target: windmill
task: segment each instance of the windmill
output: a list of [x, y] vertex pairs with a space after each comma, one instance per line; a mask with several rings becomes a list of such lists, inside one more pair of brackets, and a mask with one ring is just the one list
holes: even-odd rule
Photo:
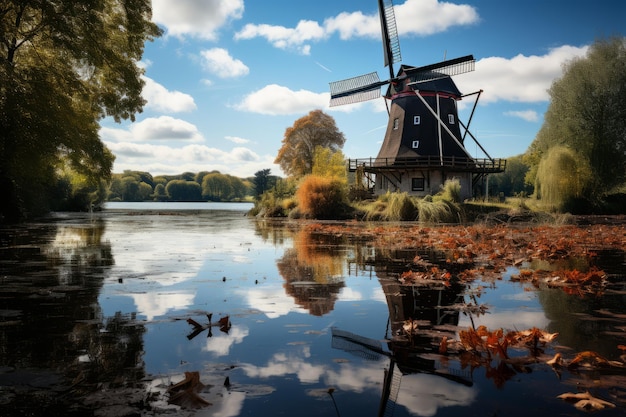
[[[471, 197], [476, 186], [482, 182], [489, 173], [503, 172], [507, 161], [491, 158], [468, 129], [481, 91], [465, 95], [461, 94], [451, 77], [474, 70], [475, 58], [471, 55], [418, 67], [402, 65], [395, 74], [393, 66], [401, 61], [401, 56], [394, 10], [392, 0], [378, 0], [379, 13], [382, 32], [384, 63], [389, 70], [389, 79], [381, 81], [375, 72], [340, 81], [330, 83], [331, 98], [330, 107], [381, 98], [381, 88], [386, 86], [385, 100], [392, 103], [388, 108], [389, 119], [384, 140], [377, 157], [373, 158], [348, 160], [350, 172], [360, 171], [369, 189], [375, 194], [383, 194], [388, 191], [405, 191], [415, 195], [435, 194], [447, 179], [457, 178], [461, 183], [461, 193], [463, 198]], [[458, 119], [457, 101], [469, 95], [477, 95], [468, 123], [463, 123]], [[481, 159], [473, 158], [463, 144], [468, 134], [487, 157]]]

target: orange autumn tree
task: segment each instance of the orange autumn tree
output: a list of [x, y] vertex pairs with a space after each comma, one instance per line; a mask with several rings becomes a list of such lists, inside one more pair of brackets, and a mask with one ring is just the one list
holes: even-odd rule
[[333, 118], [320, 110], [314, 110], [307, 115], [297, 120], [292, 127], [286, 129], [282, 144], [275, 161], [288, 176], [299, 179], [312, 172], [316, 147], [329, 148], [333, 153], [341, 149], [345, 142], [345, 137], [338, 129]]

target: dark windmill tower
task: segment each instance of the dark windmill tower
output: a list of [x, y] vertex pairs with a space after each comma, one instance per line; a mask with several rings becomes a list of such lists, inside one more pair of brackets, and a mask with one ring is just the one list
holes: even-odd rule
[[[368, 186], [374, 194], [383, 194], [388, 191], [398, 191], [420, 196], [437, 193], [447, 179], [459, 179], [461, 186], [461, 198], [468, 198], [472, 196], [477, 186], [482, 184], [488, 173], [504, 172], [506, 160], [492, 159], [468, 129], [481, 91], [463, 96], [450, 77], [474, 70], [475, 59], [470, 55], [420, 67], [401, 65], [398, 74], [394, 73], [393, 65], [401, 60], [399, 43], [392, 0], [378, 0], [379, 12], [382, 30], [385, 65], [389, 67], [389, 79], [381, 82], [376, 72], [341, 81], [330, 83], [331, 106], [347, 104], [379, 98], [381, 94], [381, 87], [388, 86], [384, 98], [390, 101], [389, 120], [384, 140], [377, 158], [348, 160], [350, 171], [361, 171]], [[477, 95], [470, 120], [465, 124], [458, 119], [457, 101], [469, 95]], [[464, 143], [468, 134], [487, 157], [481, 159], [473, 158], [468, 152]]]

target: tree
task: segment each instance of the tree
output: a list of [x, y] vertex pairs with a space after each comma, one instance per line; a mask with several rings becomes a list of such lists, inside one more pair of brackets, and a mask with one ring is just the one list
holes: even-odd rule
[[545, 205], [559, 211], [577, 211], [581, 209], [575, 206], [590, 189], [591, 174], [589, 166], [580, 154], [565, 146], [552, 146], [540, 162], [536, 173], [535, 191]]
[[525, 180], [529, 167], [524, 163], [523, 156], [514, 156], [507, 159], [506, 169], [504, 173], [493, 174], [489, 176], [489, 191], [490, 195], [502, 193], [506, 196], [513, 196], [522, 193], [525, 195], [530, 195], [533, 191], [533, 185], [527, 184]]
[[276, 185], [277, 179], [278, 177], [271, 175], [271, 169], [262, 169], [264, 170], [257, 171], [254, 175], [254, 181], [253, 179], [254, 187], [254, 196], [257, 200], [262, 194], [271, 189]]
[[345, 142], [345, 137], [338, 129], [333, 118], [320, 110], [314, 110], [307, 115], [297, 120], [292, 127], [286, 129], [284, 137], [282, 141], [282, 145], [275, 160], [287, 175], [299, 178], [312, 172], [314, 154], [316, 147], [320, 146], [329, 149], [334, 152], [341, 149]]
[[169, 181], [165, 188], [167, 194], [171, 200], [176, 201], [200, 201], [201, 199], [202, 189], [200, 185], [194, 181], [178, 180]]
[[333, 152], [331, 149], [318, 146], [314, 152], [312, 171], [313, 175], [335, 178], [347, 184], [347, 169], [345, 157], [341, 151], [339, 150]]
[[0, 7], [0, 156], [0, 193], [3, 201], [0, 214], [6, 220], [18, 220], [50, 207], [50, 193], [64, 169], [60, 164], [68, 164], [71, 170], [84, 178], [90, 188], [98, 189], [101, 179], [109, 180], [114, 157], [99, 138], [99, 119], [111, 117], [118, 122], [124, 119], [134, 120], [134, 115], [141, 110], [145, 102], [141, 95], [144, 82], [139, 78], [143, 71], [136, 65], [143, 53], [144, 42], [160, 35], [160, 30], [151, 20], [151, 2], [147, 0], [79, 0], [37, 1], [5, 0]]
[[[563, 76], [553, 83], [549, 91], [551, 100], [542, 126], [526, 155], [526, 162], [531, 166], [526, 181], [534, 184], [540, 163], [552, 147], [563, 146], [577, 154], [573, 159], [582, 161], [589, 166], [588, 181], [576, 181], [580, 184], [594, 183], [587, 189], [587, 197], [592, 201], [601, 199], [604, 194], [623, 184], [626, 180], [626, 99], [626, 38], [613, 38], [595, 42], [589, 49], [586, 57], [574, 59], [565, 65]], [[546, 177], [541, 182], [546, 183]], [[578, 195], [584, 190], [578, 190]]]

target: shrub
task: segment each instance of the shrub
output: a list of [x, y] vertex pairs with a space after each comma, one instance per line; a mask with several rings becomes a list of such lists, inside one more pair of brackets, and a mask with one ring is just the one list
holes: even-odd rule
[[335, 178], [330, 178], [313, 175], [308, 175], [303, 180], [296, 192], [296, 199], [298, 203], [299, 212], [305, 217], [309, 218], [324, 219], [329, 219], [340, 218], [345, 216], [347, 204], [346, 203], [346, 196], [345, 183]]
[[412, 198], [405, 192], [401, 193], [392, 193], [389, 199], [389, 202], [386, 209], [386, 216], [388, 220], [403, 221], [412, 221], [417, 220], [419, 213], [417, 208]]

